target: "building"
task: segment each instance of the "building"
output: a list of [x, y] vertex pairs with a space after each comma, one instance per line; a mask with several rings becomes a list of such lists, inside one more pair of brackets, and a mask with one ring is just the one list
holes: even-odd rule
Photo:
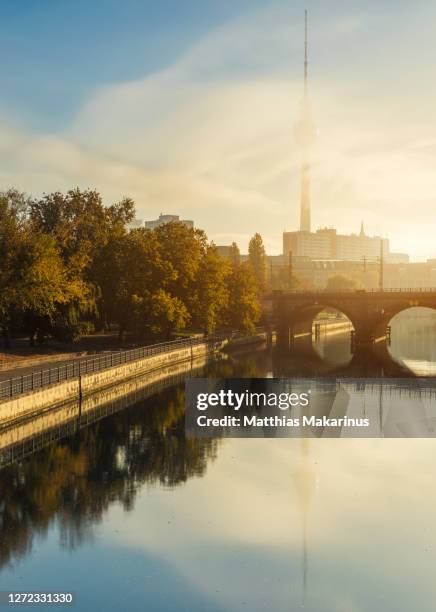
[[127, 227], [129, 230], [136, 229], [143, 227], [143, 220], [139, 219], [133, 219], [133, 220], [128, 223], [127, 222]]
[[[303, 288], [318, 290], [324, 290], [330, 278], [339, 275], [356, 281], [357, 285], [369, 290], [380, 288], [380, 262], [373, 260], [362, 260], [316, 259], [308, 257], [287, 257], [280, 255], [278, 256], [268, 256], [268, 268], [269, 278], [275, 278], [276, 288], [289, 289], [290, 270], [292, 265], [292, 276], [296, 278]], [[429, 259], [425, 262], [384, 262], [383, 267], [383, 289], [422, 289], [436, 286], [436, 259]]]
[[300, 207], [300, 227], [299, 231], [283, 232], [283, 256], [288, 258], [290, 253], [295, 257], [309, 258], [316, 260], [351, 261], [351, 262], [378, 261], [382, 255], [384, 262], [401, 263], [408, 263], [408, 255], [399, 253], [391, 254], [388, 239], [377, 236], [367, 236], [362, 225], [359, 234], [339, 234], [335, 228], [324, 228], [311, 232], [310, 163], [312, 147], [315, 141], [316, 131], [312, 118], [308, 90], [308, 50], [307, 27], [307, 10], [305, 16], [304, 73], [304, 89], [302, 109], [302, 115], [296, 130], [297, 141], [301, 152], [301, 184]]
[[215, 247], [219, 255], [225, 258], [230, 259], [231, 259], [232, 249], [233, 248], [229, 245], [215, 245]]
[[401, 288], [422, 289], [436, 286], [436, 259], [429, 259], [425, 262], [410, 262], [412, 263], [387, 264], [384, 268], [384, 286], [386, 289], [395, 288]]
[[[381, 251], [386, 262], [390, 260], [389, 240], [378, 236], [367, 236], [364, 231], [362, 223], [360, 234], [338, 234], [336, 229], [330, 228], [319, 229], [315, 232], [296, 231], [283, 233], [283, 255], [288, 256], [290, 252], [295, 257], [308, 257], [314, 259], [325, 259], [355, 261], [375, 261], [380, 258]], [[395, 254], [396, 260], [408, 261], [408, 256], [404, 254]]]
[[191, 220], [186, 220], [180, 219], [179, 215], [160, 214], [158, 219], [144, 222], [144, 228], [152, 230], [158, 227], [167, 223], [174, 222], [178, 222], [183, 224], [189, 228], [193, 228], [195, 223]]

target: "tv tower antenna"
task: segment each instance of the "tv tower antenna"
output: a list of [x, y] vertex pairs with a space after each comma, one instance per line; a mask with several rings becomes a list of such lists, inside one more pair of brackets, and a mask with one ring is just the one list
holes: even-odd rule
[[306, 101], [308, 92], [308, 38], [307, 33], [308, 35], [307, 22], [307, 8], [305, 11], [305, 33], [304, 56], [304, 95]]
[[312, 146], [315, 141], [316, 133], [311, 117], [308, 89], [308, 13], [305, 9], [304, 40], [304, 89], [302, 109], [302, 116], [297, 126], [296, 133], [297, 142], [300, 146], [302, 156], [301, 167], [301, 188], [300, 211], [300, 231], [311, 232], [311, 226], [310, 169], [310, 154]]

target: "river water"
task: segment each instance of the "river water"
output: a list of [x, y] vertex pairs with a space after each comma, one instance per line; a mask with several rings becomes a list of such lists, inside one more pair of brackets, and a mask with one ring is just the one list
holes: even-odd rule
[[[75, 610], [88, 612], [120, 610], [163, 612], [229, 612], [270, 610], [281, 612], [302, 609], [315, 612], [385, 612], [434, 611], [436, 596], [436, 532], [434, 512], [436, 502], [435, 441], [431, 439], [250, 439], [194, 440], [184, 436], [184, 390], [180, 383], [48, 446], [19, 463], [13, 463], [0, 471], [0, 590], [75, 592]], [[311, 352], [286, 356], [266, 347], [238, 353], [208, 366], [206, 374], [217, 377], [263, 377], [327, 373], [369, 370], [372, 364], [352, 363], [348, 333], [320, 338]], [[406, 374], [435, 375], [436, 319], [423, 312], [393, 323], [390, 360]], [[385, 358], [372, 367], [380, 375], [390, 370]]]

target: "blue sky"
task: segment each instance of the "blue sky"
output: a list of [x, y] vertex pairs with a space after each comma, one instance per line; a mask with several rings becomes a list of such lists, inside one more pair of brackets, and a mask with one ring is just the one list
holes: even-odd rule
[[249, 236], [260, 229], [270, 252], [280, 252], [282, 231], [298, 225], [300, 155], [293, 133], [301, 111], [302, 45], [304, 7], [309, 9], [310, 53], [310, 86], [313, 114], [320, 133], [313, 155], [313, 218], [315, 227], [336, 224], [341, 231], [357, 231], [363, 218], [369, 233], [389, 235], [394, 250], [409, 250], [416, 259], [436, 256], [431, 223], [436, 195], [435, 165], [436, 161], [436, 88], [433, 82], [435, 4], [430, 0], [407, 1], [271, 1], [249, 0], [71, 1], [40, 0], [19, 2], [0, 0], [0, 187], [15, 186], [33, 194], [76, 186], [97, 186], [108, 203], [128, 194], [135, 198], [140, 218], [151, 218], [163, 211], [194, 219], [219, 244], [236, 239], [244, 250]]
[[[0, 41], [2, 92], [0, 104], [21, 114], [35, 126], [59, 128], [73, 116], [76, 109], [90, 92], [106, 83], [132, 80], [171, 64], [192, 44], [210, 32], [237, 18], [268, 6], [282, 8], [292, 21], [300, 19], [304, 7], [312, 8], [313, 16], [323, 21], [341, 14], [354, 15], [371, 10], [385, 17], [392, 11], [392, 29], [397, 21], [397, 13], [408, 2], [366, 2], [364, 11], [362, 2], [348, 1], [327, 3], [318, 1], [306, 2], [254, 0], [124, 0], [95, 0], [91, 2], [84, 0], [29, 0], [18, 2], [0, 0]], [[317, 68], [338, 73], [349, 68], [350, 58], [337, 56], [341, 49], [331, 48], [317, 58]], [[373, 52], [394, 33], [385, 27], [374, 31]], [[245, 62], [238, 66], [237, 60], [234, 67], [242, 71], [251, 69]], [[286, 58], [294, 70], [299, 68], [295, 58]]]
[[218, 0], [214, 2], [204, 2], [200, 0], [161, 0], [152, 2], [144, 0], [97, 0], [93, 1], [79, 0], [27, 0], [20, 2], [2, 0], [0, 4], [0, 53], [3, 60], [0, 72], [3, 86], [1, 104], [23, 114], [35, 126], [60, 127], [71, 118], [78, 106], [92, 90], [106, 83], [134, 79], [173, 62], [194, 41], [212, 29], [263, 3], [257, 0]]

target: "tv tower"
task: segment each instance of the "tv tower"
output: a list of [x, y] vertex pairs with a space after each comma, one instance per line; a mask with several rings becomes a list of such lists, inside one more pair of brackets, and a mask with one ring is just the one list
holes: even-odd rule
[[308, 91], [308, 38], [307, 15], [307, 10], [305, 10], [305, 25], [304, 48], [304, 89], [301, 119], [296, 127], [296, 139], [301, 149], [302, 158], [301, 169], [301, 189], [300, 212], [300, 231], [311, 232], [311, 214], [310, 191], [310, 153], [316, 138], [316, 132], [311, 115]]

